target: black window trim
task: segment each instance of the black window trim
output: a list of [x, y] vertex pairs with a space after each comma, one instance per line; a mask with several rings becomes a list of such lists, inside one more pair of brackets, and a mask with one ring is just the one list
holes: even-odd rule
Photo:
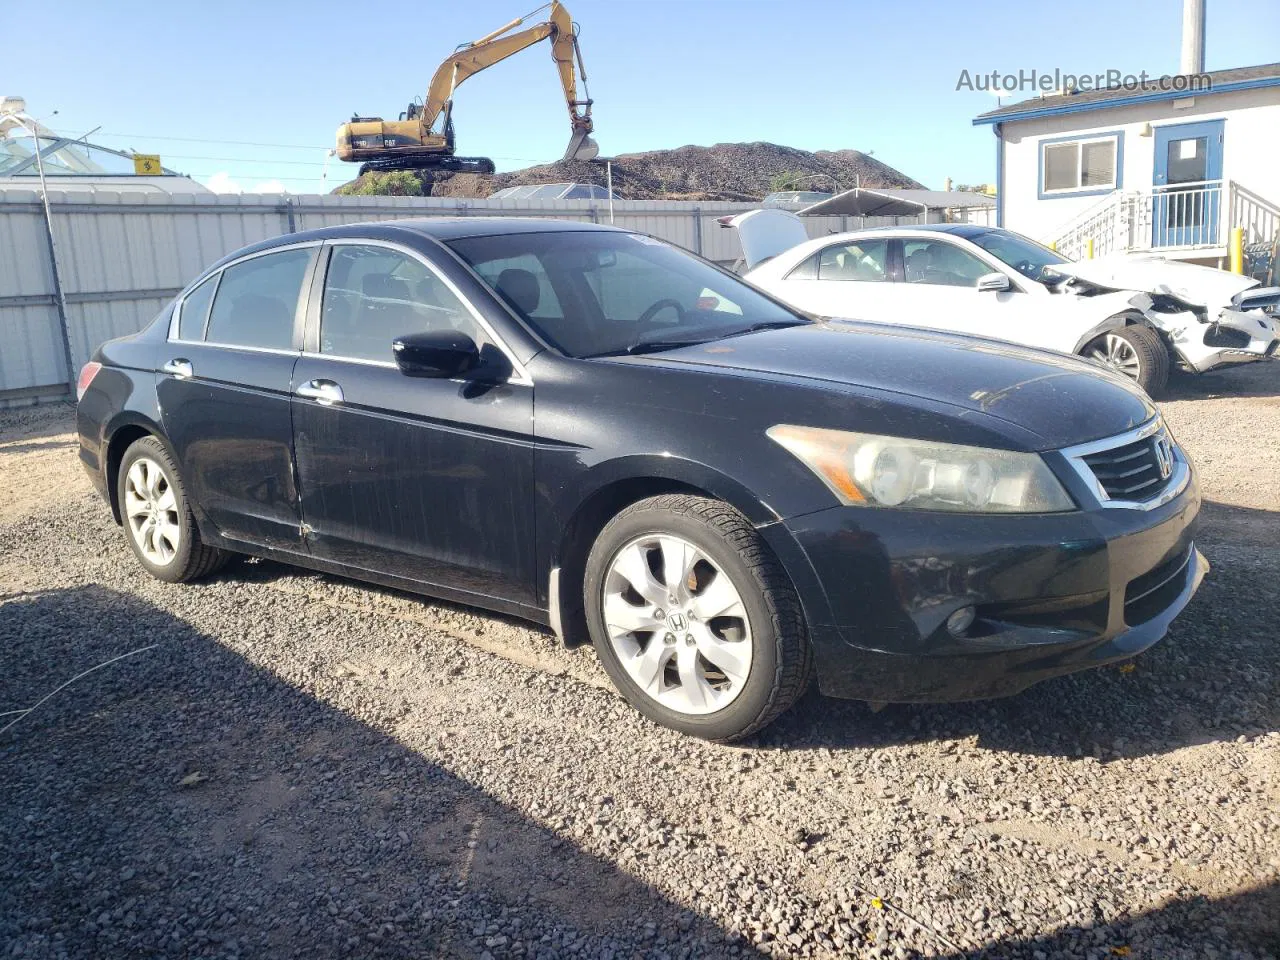
[[[200, 277], [184, 291], [170, 319], [168, 335], [168, 343], [289, 356], [301, 354], [302, 332], [305, 317], [310, 310], [311, 287], [318, 260], [318, 253], [323, 247], [323, 241], [311, 240], [275, 246], [254, 252], [223, 264], [214, 271]], [[291, 332], [292, 348], [288, 349], [216, 342], [207, 340], [208, 326], [212, 313], [212, 307], [225, 272], [229, 268], [260, 257], [300, 249], [313, 249], [313, 253], [306, 269], [295, 309], [293, 328]], [[186, 340], [178, 336], [181, 311], [188, 297], [205, 282], [214, 276], [218, 279], [200, 340]]]
[[533, 386], [533, 381], [524, 365], [477, 307], [445, 273], [422, 252], [404, 244], [383, 239], [356, 237], [344, 237], [323, 241], [323, 251], [318, 260], [308, 293], [308, 304], [303, 335], [301, 355], [308, 358], [353, 363], [396, 369], [395, 362], [353, 357], [321, 352], [319, 340], [324, 287], [333, 248], [340, 246], [376, 246], [396, 251], [420, 262], [457, 298], [477, 325], [504, 355], [512, 366], [512, 373], [504, 382], [513, 385]]

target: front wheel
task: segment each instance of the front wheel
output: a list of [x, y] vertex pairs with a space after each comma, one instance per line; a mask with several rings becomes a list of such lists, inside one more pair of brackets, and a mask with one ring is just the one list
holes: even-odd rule
[[783, 568], [745, 517], [723, 502], [691, 495], [663, 495], [639, 502], [623, 510], [603, 528], [589, 555], [585, 580], [585, 604], [595, 650], [616, 687], [644, 716], [678, 731], [721, 742], [740, 740], [762, 729], [792, 705], [808, 684], [812, 658], [799, 601]]
[[1167, 384], [1170, 363], [1168, 349], [1158, 333], [1148, 327], [1140, 325], [1130, 325], [1108, 331], [1091, 341], [1081, 352], [1082, 356], [1099, 361], [1133, 379], [1149, 394], [1154, 396], [1161, 392]]

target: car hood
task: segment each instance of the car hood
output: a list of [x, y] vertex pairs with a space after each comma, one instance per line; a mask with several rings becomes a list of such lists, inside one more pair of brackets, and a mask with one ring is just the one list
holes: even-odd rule
[[1052, 270], [1063, 275], [1077, 277], [1090, 283], [1119, 290], [1127, 290], [1172, 296], [1196, 306], [1221, 307], [1229, 305], [1245, 292], [1259, 285], [1259, 281], [1214, 268], [1146, 256], [1127, 256], [1052, 265]]
[[1148, 397], [1127, 379], [1086, 361], [998, 342], [916, 329], [837, 320], [740, 336], [629, 359], [665, 365], [693, 364], [796, 381], [819, 382], [833, 389], [855, 391], [861, 388], [938, 402], [964, 411], [1005, 421], [1039, 438], [1039, 449], [1055, 449], [1121, 433], [1146, 421], [1156, 412]]

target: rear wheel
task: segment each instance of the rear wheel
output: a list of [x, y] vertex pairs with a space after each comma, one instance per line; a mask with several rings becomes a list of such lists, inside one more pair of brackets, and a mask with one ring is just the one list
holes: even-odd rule
[[1140, 325], [1130, 325], [1108, 331], [1093, 340], [1081, 351], [1081, 355], [1101, 362], [1132, 378], [1150, 394], [1154, 396], [1164, 389], [1168, 379], [1170, 366], [1168, 349], [1158, 333], [1148, 327]]
[[723, 742], [746, 738], [769, 724], [802, 694], [810, 676], [811, 656], [799, 602], [783, 569], [748, 521], [732, 507], [706, 497], [664, 494], [627, 507], [602, 530], [588, 557], [585, 601], [594, 647], [615, 685], [633, 706], [652, 720], [685, 733]]
[[224, 565], [230, 556], [228, 552], [202, 544], [176, 467], [164, 446], [154, 437], [145, 437], [136, 441], [125, 451], [117, 477], [118, 503], [127, 538], [137, 558], [152, 575], [167, 582], [183, 582], [210, 574]]

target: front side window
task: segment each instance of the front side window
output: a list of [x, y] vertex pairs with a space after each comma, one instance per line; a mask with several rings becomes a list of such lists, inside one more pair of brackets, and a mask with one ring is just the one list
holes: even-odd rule
[[608, 231], [550, 231], [456, 239], [448, 243], [501, 299], [537, 333], [567, 355], [578, 357], [653, 351], [719, 339], [755, 329], [811, 322], [773, 301], [735, 277], [662, 242], [636, 234]]
[[393, 362], [392, 342], [398, 337], [416, 333], [453, 330], [464, 332], [478, 343], [483, 341], [480, 329], [467, 307], [424, 262], [406, 253], [376, 245], [339, 245], [333, 249], [326, 274], [320, 321], [320, 353], [361, 360]]
[[211, 302], [218, 282], [219, 274], [214, 274], [189, 293], [183, 302], [180, 309], [178, 329], [178, 339], [186, 341], [198, 341], [204, 339], [204, 332]]
[[888, 241], [884, 239], [864, 240], [830, 246], [822, 250], [818, 258], [817, 271], [819, 280], [879, 282], [889, 279], [887, 264]]
[[294, 323], [301, 287], [314, 251], [308, 247], [257, 256], [225, 268], [210, 313], [206, 338], [209, 342], [226, 345], [288, 350], [292, 348]]
[[951, 243], [937, 240], [903, 241], [904, 276], [906, 283], [964, 287], [976, 287], [977, 279], [993, 271], [981, 260]]
[[1112, 136], [1087, 140], [1042, 144], [1042, 175], [1041, 192], [1107, 189], [1117, 186], [1118, 138]]

